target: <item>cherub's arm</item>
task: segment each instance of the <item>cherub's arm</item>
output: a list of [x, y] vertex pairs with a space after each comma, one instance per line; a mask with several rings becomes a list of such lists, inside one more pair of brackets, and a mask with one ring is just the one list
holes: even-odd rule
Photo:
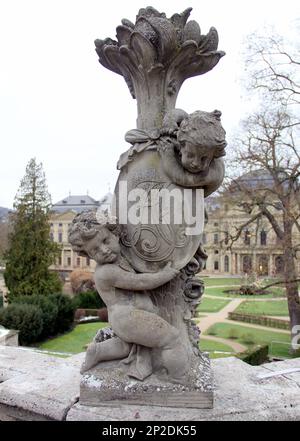
[[222, 158], [214, 158], [209, 168], [209, 171], [206, 178], [206, 182], [204, 185], [204, 196], [205, 198], [218, 189], [222, 183], [224, 178], [225, 173], [225, 169], [224, 162]]
[[170, 147], [165, 147], [160, 150], [160, 154], [163, 167], [165, 171], [173, 183], [182, 186], [187, 187], [191, 187], [198, 186], [199, 177], [195, 174], [190, 173], [184, 169], [177, 159], [174, 149], [172, 145], [168, 146]]
[[105, 269], [103, 266], [102, 277], [104, 278], [113, 286], [116, 288], [139, 291], [146, 290], [154, 289], [168, 282], [176, 276], [180, 272], [172, 268], [168, 264], [165, 268], [158, 272], [154, 273], [134, 273], [128, 272], [124, 270], [116, 265], [105, 265]]

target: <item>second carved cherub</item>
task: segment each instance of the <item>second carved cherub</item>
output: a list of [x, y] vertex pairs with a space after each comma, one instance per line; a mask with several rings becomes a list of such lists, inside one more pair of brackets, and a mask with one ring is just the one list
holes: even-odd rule
[[204, 197], [208, 196], [218, 188], [222, 182], [224, 177], [224, 165], [222, 157], [225, 155], [225, 148], [227, 144], [225, 138], [226, 133], [221, 124], [221, 112], [217, 110], [210, 112], [199, 111], [189, 114], [180, 109], [176, 109], [166, 114], [161, 132], [163, 136], [160, 137], [158, 150], [160, 154], [164, 170], [173, 183], [185, 187], [196, 187], [204, 189]]

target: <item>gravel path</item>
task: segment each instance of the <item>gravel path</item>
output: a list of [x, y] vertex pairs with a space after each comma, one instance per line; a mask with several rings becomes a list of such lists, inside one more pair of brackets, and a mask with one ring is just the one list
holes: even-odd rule
[[201, 318], [201, 323], [199, 327], [200, 328], [202, 333], [203, 333], [210, 327], [214, 324], [218, 322], [222, 322], [227, 319], [229, 312], [233, 312], [243, 301], [243, 299], [234, 299], [229, 302], [224, 308], [219, 311], [215, 313], [205, 313], [208, 314], [206, 317]]
[[[206, 316], [196, 320], [198, 326], [204, 338], [213, 341], [223, 343], [233, 348], [234, 352], [241, 352], [246, 351], [247, 347], [230, 339], [206, 335], [203, 335], [210, 327], [217, 323], [228, 323], [232, 325], [238, 325], [245, 326], [259, 330], [265, 330], [275, 332], [290, 334], [287, 330], [272, 328], [244, 322], [234, 321], [228, 319], [228, 314], [236, 309], [239, 305], [245, 301], [281, 301], [287, 298], [284, 297], [268, 298], [242, 298], [236, 298], [215, 296], [204, 293], [204, 298], [229, 300], [230, 301], [226, 306], [216, 313], [205, 313]], [[228, 285], [223, 286], [217, 285], [219, 286], [211, 286], [208, 288], [228, 288]], [[277, 317], [275, 318], [288, 319], [288, 317]], [[237, 286], [236, 284], [231, 286]]]

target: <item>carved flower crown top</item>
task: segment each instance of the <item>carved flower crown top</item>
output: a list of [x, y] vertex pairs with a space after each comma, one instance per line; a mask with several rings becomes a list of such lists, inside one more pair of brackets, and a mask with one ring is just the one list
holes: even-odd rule
[[[117, 41], [109, 38], [102, 40], [96, 39], [95, 44], [100, 63], [105, 67], [114, 72], [123, 76], [133, 97], [136, 98], [140, 94], [138, 90], [141, 86], [145, 88], [145, 83], [151, 83], [151, 77], [158, 76], [164, 81], [166, 93], [170, 96], [177, 95], [180, 87], [185, 79], [194, 76], [203, 74], [212, 69], [225, 54], [223, 51], [217, 51], [218, 43], [218, 34], [216, 29], [211, 27], [207, 35], [202, 35], [198, 23], [193, 20], [188, 21], [192, 8], [188, 8], [180, 14], [176, 13], [171, 18], [167, 18], [165, 13], [161, 13], [152, 7], [140, 9], [134, 25], [129, 19], [123, 19], [121, 25], [117, 27], [116, 32]], [[150, 91], [151, 86], [147, 86]]]

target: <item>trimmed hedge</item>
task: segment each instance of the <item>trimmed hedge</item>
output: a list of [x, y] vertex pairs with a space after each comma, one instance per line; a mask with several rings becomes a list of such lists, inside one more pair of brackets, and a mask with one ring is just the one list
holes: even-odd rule
[[[67, 331], [71, 329], [74, 323], [75, 306], [71, 298], [63, 294], [50, 294], [48, 295], [41, 295], [21, 296], [17, 299], [6, 309], [10, 308], [8, 313], [9, 319], [9, 324], [3, 326], [13, 329], [20, 330], [20, 344], [28, 344], [37, 342]], [[31, 317], [29, 313], [26, 313], [22, 322], [20, 321], [19, 312], [21, 307], [31, 307], [38, 311], [41, 322], [41, 328], [31, 324]], [[26, 337], [23, 338], [24, 331], [21, 331], [26, 328]], [[32, 335], [28, 337], [31, 327], [32, 329]], [[16, 318], [14, 319], [13, 314], [16, 313]], [[5, 313], [4, 314], [4, 319], [7, 320]]]
[[27, 304], [37, 306], [41, 310], [43, 322], [43, 328], [40, 336], [39, 337], [41, 340], [55, 334], [57, 317], [58, 313], [58, 307], [50, 296], [38, 295], [32, 295], [30, 296], [24, 296], [20, 297], [15, 300], [14, 304]]
[[49, 297], [54, 303], [57, 306], [58, 310], [54, 328], [54, 333], [62, 333], [68, 331], [73, 326], [74, 320], [75, 306], [71, 298], [66, 295], [62, 294], [50, 294]]
[[268, 345], [263, 345], [265, 346], [257, 346], [246, 351], [240, 354], [235, 355], [243, 361], [253, 366], [256, 366], [260, 365], [269, 361], [268, 356], [269, 349]]
[[42, 313], [41, 309], [37, 306], [28, 304], [19, 304], [15, 303], [7, 306], [6, 308], [0, 308], [0, 324], [6, 328], [9, 329], [19, 330], [19, 341], [21, 345], [28, 345], [37, 341], [40, 337], [42, 333], [43, 329], [43, 322]]
[[99, 294], [95, 291], [88, 291], [86, 292], [82, 292], [78, 294], [77, 293], [73, 299], [73, 302], [75, 306], [75, 309], [99, 309], [107, 306], [104, 303]]
[[249, 314], [230, 312], [229, 315], [229, 319], [232, 320], [244, 322], [248, 323], [257, 324], [263, 326], [276, 328], [290, 330], [290, 322], [286, 320], [283, 320], [265, 316], [261, 315]]

